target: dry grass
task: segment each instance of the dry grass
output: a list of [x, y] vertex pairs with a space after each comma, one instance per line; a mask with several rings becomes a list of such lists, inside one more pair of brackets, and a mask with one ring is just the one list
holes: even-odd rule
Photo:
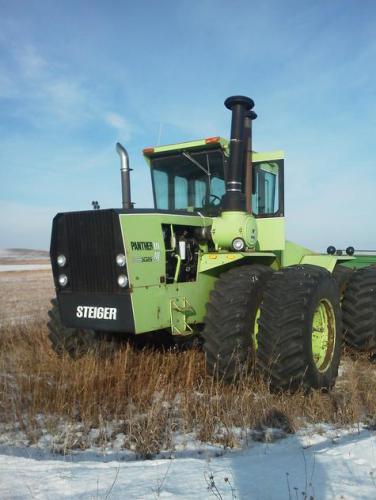
[[[0, 423], [19, 426], [31, 441], [37, 442], [43, 426], [55, 434], [64, 421], [64, 449], [84, 448], [89, 445], [90, 429], [96, 429], [95, 442], [101, 446], [120, 433], [124, 434], [122, 446], [147, 456], [171, 447], [176, 433], [185, 434], [192, 433], [202, 441], [214, 442], [230, 448], [239, 444], [239, 433], [249, 437], [252, 428], [256, 437], [267, 427], [278, 427], [289, 433], [308, 423], [353, 424], [368, 419], [373, 425], [376, 412], [376, 380], [373, 369], [364, 358], [352, 360], [346, 354], [344, 358], [344, 371], [335, 390], [328, 394], [270, 394], [264, 384], [254, 376], [243, 376], [238, 384], [229, 386], [206, 376], [203, 353], [197, 351], [175, 352], [136, 351], [128, 345], [118, 352], [113, 359], [105, 359], [93, 354], [74, 362], [67, 357], [58, 358], [49, 346], [46, 327], [41, 322], [24, 326], [3, 327], [0, 331]], [[69, 435], [68, 430], [78, 426], [81, 433]], [[108, 422], [115, 423], [109, 428]]]

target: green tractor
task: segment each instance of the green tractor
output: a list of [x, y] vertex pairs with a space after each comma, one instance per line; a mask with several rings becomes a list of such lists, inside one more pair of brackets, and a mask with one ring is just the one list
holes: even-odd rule
[[218, 137], [144, 149], [143, 153], [151, 171], [154, 200], [153, 209], [135, 209], [131, 200], [129, 159], [125, 148], [116, 144], [121, 160], [123, 208], [60, 213], [54, 217], [50, 253], [57, 296], [49, 313], [49, 334], [54, 350], [60, 354], [66, 352], [75, 358], [102, 344], [112, 345], [130, 336], [140, 338], [147, 333], [157, 338], [168, 334], [174, 339], [189, 339], [196, 336], [202, 339], [208, 372], [230, 382], [253, 360], [274, 389], [321, 388], [329, 389], [334, 383], [338, 372], [343, 331], [348, 342], [355, 347], [373, 349], [376, 343], [376, 268], [371, 266], [352, 271], [354, 256], [337, 252], [318, 254], [284, 239], [284, 152], [252, 152], [252, 122], [256, 117], [253, 100], [242, 95], [226, 98], [225, 105], [232, 113], [230, 141]]

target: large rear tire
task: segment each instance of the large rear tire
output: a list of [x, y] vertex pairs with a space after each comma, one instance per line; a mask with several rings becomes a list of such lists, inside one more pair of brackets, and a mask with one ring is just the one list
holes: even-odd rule
[[354, 271], [351, 269], [340, 264], [337, 264], [334, 269], [333, 273], [333, 277], [337, 283], [340, 291], [340, 295], [341, 299], [343, 298], [350, 279], [351, 279], [352, 276]]
[[359, 350], [375, 350], [376, 346], [376, 266], [370, 266], [358, 270], [354, 272], [346, 290], [342, 304], [345, 338], [345, 342], [352, 347]]
[[272, 270], [267, 266], [257, 264], [236, 267], [221, 274], [209, 298], [205, 320], [205, 327], [202, 335], [204, 342], [203, 348], [206, 354], [206, 361], [208, 372], [221, 378], [228, 382], [234, 381], [247, 361], [252, 350], [252, 344], [256, 342], [255, 335], [258, 329], [258, 314], [264, 291], [267, 283], [272, 274]]
[[78, 359], [90, 352], [96, 351], [106, 355], [113, 354], [120, 343], [113, 340], [110, 334], [102, 333], [91, 330], [67, 328], [62, 323], [56, 298], [51, 300], [52, 307], [48, 313], [50, 318], [48, 323], [49, 337], [53, 350], [59, 355], [67, 354], [73, 359]]
[[258, 366], [265, 375], [272, 389], [295, 391], [300, 388], [328, 389], [332, 387], [338, 374], [342, 335], [342, 321], [338, 286], [331, 274], [321, 267], [310, 265], [288, 267], [274, 273], [266, 288], [261, 308], [261, 314], [259, 322], [259, 337], [257, 357]]

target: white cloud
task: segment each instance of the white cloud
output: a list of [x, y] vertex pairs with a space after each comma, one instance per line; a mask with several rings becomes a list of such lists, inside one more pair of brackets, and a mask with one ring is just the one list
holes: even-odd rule
[[15, 57], [18, 63], [20, 71], [25, 78], [30, 79], [39, 79], [46, 74], [47, 69], [47, 63], [45, 59], [38, 53], [34, 47], [30, 45], [28, 45], [18, 48], [14, 51]]
[[[118, 135], [124, 139], [129, 140], [134, 129], [126, 119], [115, 112], [108, 110], [108, 104], [102, 96], [100, 87], [87, 80], [78, 74], [74, 74], [60, 61], [50, 61], [41, 55], [32, 44], [8, 48], [9, 64], [2, 63], [0, 67], [0, 97], [13, 98], [15, 102], [12, 113], [23, 120], [32, 123], [34, 127], [45, 130], [52, 126], [61, 123], [75, 126], [98, 122], [102, 125], [106, 125], [116, 130]], [[22, 99], [22, 107], [18, 107], [16, 99]]]
[[107, 113], [105, 116], [106, 121], [112, 126], [117, 129], [127, 128], [127, 124], [124, 119], [120, 115], [110, 112], [112, 113]]
[[121, 138], [126, 141], [130, 139], [132, 130], [130, 124], [125, 118], [118, 114], [114, 112], [107, 112], [104, 116], [105, 122], [116, 130]]
[[80, 121], [92, 118], [92, 112], [90, 104], [91, 100], [85, 89], [78, 82], [61, 79], [51, 79], [44, 82], [42, 87], [42, 91], [47, 100], [44, 107], [49, 111], [51, 110], [61, 119], [71, 121]]

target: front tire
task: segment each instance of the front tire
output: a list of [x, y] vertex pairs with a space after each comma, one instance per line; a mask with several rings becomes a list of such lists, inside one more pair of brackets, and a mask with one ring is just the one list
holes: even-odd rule
[[73, 359], [76, 360], [89, 353], [95, 351], [99, 351], [104, 354], [113, 354], [119, 344], [112, 339], [110, 335], [100, 333], [93, 330], [67, 328], [62, 323], [56, 298], [51, 300], [52, 307], [48, 313], [50, 318], [48, 325], [49, 332], [48, 336], [51, 342], [52, 349], [60, 356], [67, 354]]
[[203, 348], [206, 355], [206, 363], [209, 374], [218, 376], [228, 382], [234, 381], [240, 370], [246, 363], [252, 350], [252, 345], [255, 340], [254, 335], [257, 330], [258, 313], [266, 285], [272, 274], [272, 270], [267, 266], [256, 264], [233, 268], [221, 274], [209, 298], [205, 320], [205, 327], [202, 335], [204, 342]]
[[285, 267], [274, 274], [268, 284], [261, 307], [261, 315], [259, 325], [258, 366], [268, 379], [271, 388], [275, 390], [289, 390], [293, 392], [300, 388], [331, 389], [338, 374], [342, 335], [342, 321], [338, 286], [330, 273], [323, 268], [311, 265]]

